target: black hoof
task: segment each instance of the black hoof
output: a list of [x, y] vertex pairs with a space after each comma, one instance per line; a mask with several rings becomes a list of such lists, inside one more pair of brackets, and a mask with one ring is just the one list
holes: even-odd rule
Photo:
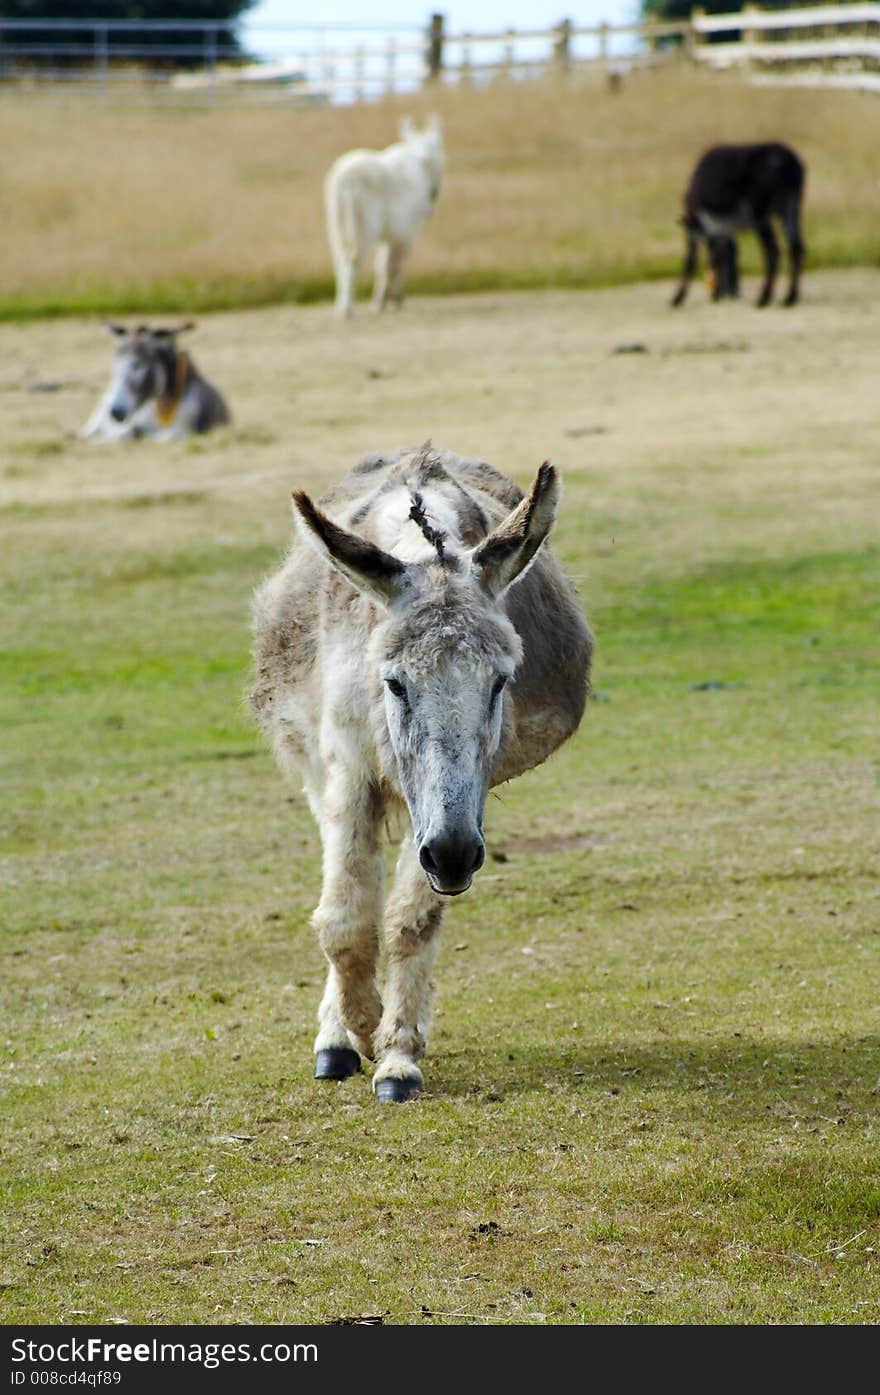
[[351, 1048], [330, 1048], [321, 1050], [316, 1053], [314, 1075], [316, 1079], [339, 1080], [345, 1079], [360, 1071], [361, 1065], [359, 1054]]
[[388, 1077], [376, 1083], [375, 1090], [377, 1101], [385, 1103], [402, 1103], [418, 1097], [422, 1091], [422, 1087], [419, 1081], [409, 1078], [400, 1079]]

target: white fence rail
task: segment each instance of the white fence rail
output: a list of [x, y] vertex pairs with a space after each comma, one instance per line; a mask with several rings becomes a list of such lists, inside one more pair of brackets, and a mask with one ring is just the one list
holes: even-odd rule
[[[692, 51], [694, 60], [716, 68], [740, 66], [752, 69], [770, 66], [788, 71], [820, 66], [826, 81], [834, 75], [834, 69], [845, 65], [852, 72], [870, 72], [880, 61], [880, 4], [857, 3], [837, 6], [821, 5], [770, 11], [747, 5], [735, 13], [721, 15], [695, 10], [691, 19], [694, 36]], [[717, 42], [730, 34], [730, 41]]]

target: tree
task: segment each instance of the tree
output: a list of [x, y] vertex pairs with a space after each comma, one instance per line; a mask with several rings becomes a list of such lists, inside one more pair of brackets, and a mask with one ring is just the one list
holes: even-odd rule
[[[656, 19], [670, 22], [689, 18], [695, 6], [692, 0], [641, 0], [642, 14], [645, 19]], [[702, 0], [700, 7], [707, 13], [733, 14], [743, 9], [742, 0]], [[783, 9], [791, 7], [791, 0], [761, 0], [761, 7], [770, 9], [775, 8]]]
[[[82, 0], [82, 8], [68, 0], [0, 0], [0, 60], [4, 67], [65, 67], [93, 64], [99, 44], [109, 61], [148, 62], [152, 67], [171, 68], [202, 65], [208, 55], [226, 60], [243, 57], [237, 30], [238, 17], [256, 0]], [[162, 21], [178, 24], [193, 21], [200, 25], [217, 20], [217, 30], [207, 32], [202, 28], [164, 27]], [[160, 27], [113, 29], [112, 24], [121, 21], [135, 24], [140, 21]], [[32, 21], [34, 26], [8, 28], [3, 21]], [[63, 22], [88, 21], [89, 28], [69, 28]], [[54, 21], [49, 27], [42, 21]]]

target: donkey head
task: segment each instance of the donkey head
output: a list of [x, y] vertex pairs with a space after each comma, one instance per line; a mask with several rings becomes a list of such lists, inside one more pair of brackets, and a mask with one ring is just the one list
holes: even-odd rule
[[143, 326], [132, 329], [111, 322], [106, 327], [117, 341], [114, 359], [111, 392], [110, 415], [117, 422], [127, 421], [144, 403], [155, 399], [161, 404], [174, 398], [178, 370], [177, 361], [176, 335], [194, 327], [191, 321], [175, 326], [151, 328]]
[[429, 114], [423, 127], [417, 128], [410, 117], [404, 116], [400, 123], [400, 139], [416, 152], [427, 172], [430, 182], [430, 196], [433, 203], [439, 195], [444, 171], [444, 148], [442, 124], [440, 117], [435, 114]]
[[547, 462], [539, 469], [528, 495], [477, 547], [452, 549], [444, 536], [428, 525], [419, 495], [413, 496], [411, 515], [435, 553], [426, 560], [406, 561], [339, 527], [299, 491], [292, 496], [307, 536], [350, 583], [379, 606], [367, 656], [375, 686], [374, 725], [386, 776], [406, 799], [421, 865], [434, 891], [452, 896], [467, 890], [484, 859], [483, 812], [493, 766], [511, 716], [504, 694], [522, 656], [521, 642], [503, 607], [503, 595], [526, 571], [552, 526], [559, 494], [558, 474]]

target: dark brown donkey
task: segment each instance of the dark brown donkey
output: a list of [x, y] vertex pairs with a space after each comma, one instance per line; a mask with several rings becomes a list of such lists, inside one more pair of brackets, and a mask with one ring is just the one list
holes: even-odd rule
[[779, 250], [772, 219], [778, 218], [787, 242], [791, 283], [783, 303], [792, 306], [798, 299], [799, 281], [806, 250], [801, 234], [800, 219], [806, 168], [797, 154], [786, 144], [770, 142], [744, 145], [718, 145], [707, 150], [698, 161], [685, 194], [683, 222], [687, 241], [682, 277], [671, 304], [682, 305], [696, 269], [699, 243], [706, 242], [712, 271], [712, 299], [739, 295], [735, 234], [745, 230], [755, 231], [762, 245], [766, 275], [757, 303], [760, 308], [770, 303], [779, 263]]

